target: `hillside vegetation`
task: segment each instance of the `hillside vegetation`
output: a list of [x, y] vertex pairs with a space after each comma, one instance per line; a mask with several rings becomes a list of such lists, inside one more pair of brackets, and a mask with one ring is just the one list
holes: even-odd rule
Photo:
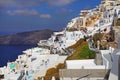
[[89, 47], [88, 43], [85, 41], [83, 40], [85, 39], [79, 39], [81, 40], [77, 41], [77, 43], [69, 47], [70, 48], [74, 49], [75, 50], [73, 54], [68, 57], [67, 60], [71, 60], [84, 59], [94, 59], [95, 57], [95, 52], [90, 50]]
[[[81, 39], [78, 41], [73, 45], [69, 47], [67, 47], [75, 50], [73, 54], [72, 52], [72, 55], [68, 56], [66, 60], [74, 60], [87, 59], [94, 59], [96, 54], [95, 53], [95, 52], [90, 50], [87, 42], [85, 41], [83, 40], [85, 39]], [[56, 66], [56, 68], [52, 68], [48, 69], [46, 75], [45, 76], [45, 80], [51, 80], [53, 75], [55, 78], [55, 80], [60, 80], [59, 77], [59, 69], [65, 69], [66, 65], [65, 67], [65, 62], [63, 63], [61, 63]]]
[[65, 67], [65, 63], [61, 63], [57, 65], [56, 68], [52, 68], [48, 69], [46, 75], [45, 76], [45, 80], [51, 80], [54, 75], [55, 79], [56, 80], [60, 80], [59, 77], [59, 69], [64, 69]]

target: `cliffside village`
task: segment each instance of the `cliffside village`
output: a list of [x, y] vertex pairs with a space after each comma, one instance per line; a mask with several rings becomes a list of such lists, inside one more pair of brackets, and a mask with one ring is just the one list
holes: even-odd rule
[[[119, 23], [120, 17], [120, 0], [102, 0], [100, 4], [93, 9], [87, 10], [81, 10], [81, 11], [78, 17], [73, 18], [67, 25], [64, 30], [63, 30], [59, 32], [54, 32], [48, 40], [40, 40], [38, 43], [38, 47], [36, 47], [23, 51], [23, 54], [18, 56], [18, 58], [13, 62], [8, 62], [6, 66], [0, 68], [0, 74], [1, 78], [0, 80], [50, 80], [44, 77], [46, 76], [48, 70], [52, 68], [56, 68], [57, 65], [60, 64], [64, 63], [66, 68], [62, 69], [58, 69], [59, 77], [59, 79], [55, 77], [53, 73], [52, 72], [53, 76], [49, 79], [52, 80], [120, 80], [120, 42], [119, 44], [120, 38], [120, 27]], [[79, 59], [67, 60], [67, 58], [73, 54], [75, 50], [71, 49], [67, 48], [73, 45], [77, 43], [76, 42], [80, 40], [81, 39], [85, 39], [89, 45], [89, 49], [95, 52], [96, 54], [95, 58], [91, 59]], [[103, 36], [101, 37], [98, 35], [95, 36], [95, 34], [100, 34]]]

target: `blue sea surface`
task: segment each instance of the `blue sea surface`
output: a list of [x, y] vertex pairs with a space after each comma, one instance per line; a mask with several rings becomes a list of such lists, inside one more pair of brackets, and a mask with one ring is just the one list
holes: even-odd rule
[[0, 45], [0, 67], [6, 66], [8, 61], [10, 62], [15, 61], [18, 57], [18, 55], [24, 54], [21, 52], [25, 50], [26, 50], [26, 49], [34, 47], [33, 45]]

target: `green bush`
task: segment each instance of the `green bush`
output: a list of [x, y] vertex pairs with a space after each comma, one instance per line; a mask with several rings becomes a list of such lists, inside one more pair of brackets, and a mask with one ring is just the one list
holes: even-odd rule
[[120, 20], [117, 20], [116, 26], [120, 26]]
[[97, 42], [98, 40], [101, 41], [103, 36], [103, 33], [97, 33], [93, 35], [94, 46], [97, 47]]
[[4, 75], [0, 75], [0, 80], [4, 78]]
[[95, 57], [95, 52], [90, 50], [88, 44], [87, 46], [83, 46], [81, 51], [78, 55], [80, 58], [85, 59], [94, 59]]
[[[67, 60], [71, 60], [84, 59], [94, 59], [95, 57], [95, 52], [90, 50], [89, 47], [88, 43], [85, 41], [83, 40], [85, 39], [81, 39], [79, 40], [73, 45], [68, 48], [71, 48], [75, 50], [74, 52], [71, 56], [67, 57], [66, 61]], [[61, 63], [56, 66], [56, 68], [52, 68], [48, 69], [45, 76], [45, 80], [51, 80], [52, 76], [54, 76], [56, 80], [60, 80], [59, 77], [59, 69], [64, 69], [65, 67], [65, 62], [63, 63]]]
[[81, 39], [79, 40], [74, 44], [73, 45], [68, 47], [69, 48], [75, 49], [79, 47], [84, 41], [84, 39]]
[[77, 43], [73, 45], [68, 48], [71, 48], [75, 50], [73, 54], [68, 57], [67, 56], [67, 60], [72, 60], [85, 59], [94, 59], [95, 57], [95, 52], [90, 50], [89, 47], [88, 43], [82, 39], [81, 39], [77, 42], [75, 42]]
[[78, 31], [77, 28], [67, 28], [66, 30], [70, 32], [74, 31]]
[[93, 39], [95, 43], [96, 42], [99, 40], [99, 41], [102, 40], [103, 34], [104, 33], [97, 33], [93, 35]]

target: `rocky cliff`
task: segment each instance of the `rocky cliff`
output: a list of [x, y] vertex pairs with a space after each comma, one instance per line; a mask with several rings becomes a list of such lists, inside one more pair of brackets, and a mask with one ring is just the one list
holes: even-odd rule
[[35, 31], [25, 32], [15, 34], [4, 36], [0, 36], [0, 44], [7, 45], [31, 45], [36, 44], [40, 41], [38, 40], [45, 40], [49, 38], [53, 32], [54, 31], [50, 30], [46, 29], [47, 30], [39, 30]]

